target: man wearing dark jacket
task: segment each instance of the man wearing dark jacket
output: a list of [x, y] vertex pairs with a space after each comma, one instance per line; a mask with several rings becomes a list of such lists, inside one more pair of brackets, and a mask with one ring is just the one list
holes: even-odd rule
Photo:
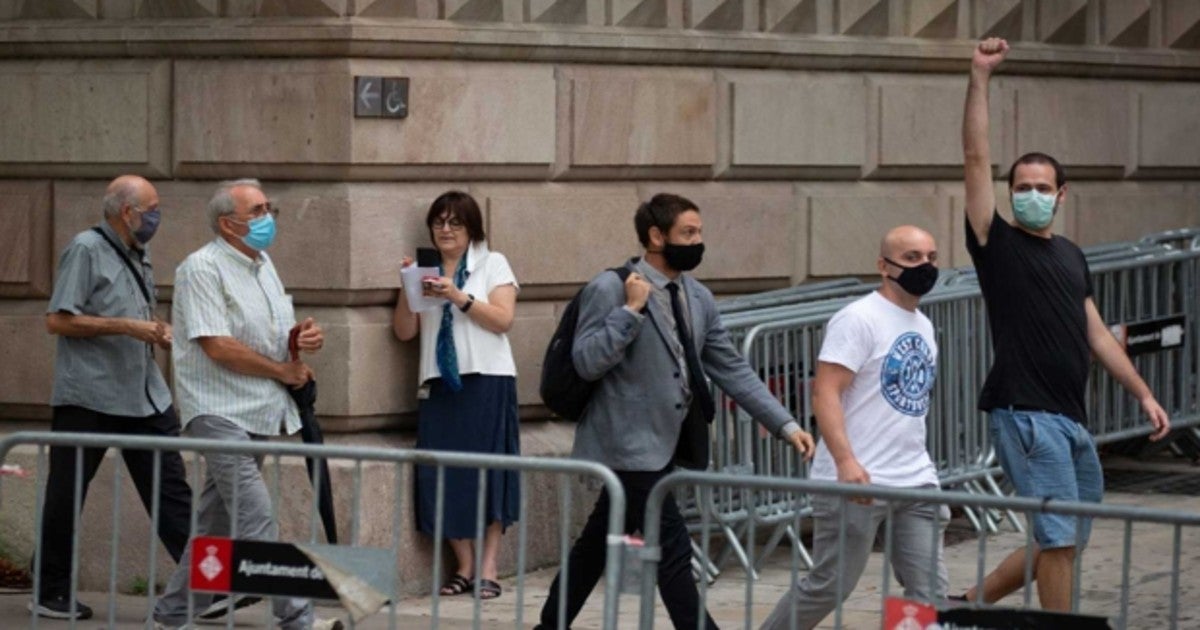
[[[646, 499], [652, 487], [676, 465], [702, 469], [708, 466], [708, 426], [715, 409], [707, 382], [709, 378], [771, 432], [811, 458], [813, 438], [793, 420], [734, 347], [719, 317], [711, 291], [686, 273], [699, 265], [704, 249], [700, 212], [692, 202], [676, 195], [658, 194], [637, 209], [633, 222], [646, 255], [628, 262], [630, 274], [623, 283], [615, 273], [602, 272], [583, 289], [573, 350], [574, 365], [581, 376], [598, 383], [577, 428], [572, 456], [602, 463], [613, 469], [626, 491], [626, 533], [642, 530]], [[697, 628], [698, 595], [690, 570], [691, 547], [685, 523], [672, 496], [664, 500], [658, 586], [675, 628]], [[609, 502], [606, 494], [601, 495], [570, 555], [565, 625], [571, 625], [604, 570]], [[555, 579], [541, 614], [542, 628], [557, 627], [562, 574]], [[706, 628], [717, 627], [706, 614]]]

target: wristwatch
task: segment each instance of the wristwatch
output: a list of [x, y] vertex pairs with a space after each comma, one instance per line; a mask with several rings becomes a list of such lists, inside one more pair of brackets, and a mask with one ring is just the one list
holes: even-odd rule
[[467, 313], [473, 305], [475, 301], [475, 297], [471, 294], [467, 294], [468, 300], [465, 304], [459, 307], [461, 312]]

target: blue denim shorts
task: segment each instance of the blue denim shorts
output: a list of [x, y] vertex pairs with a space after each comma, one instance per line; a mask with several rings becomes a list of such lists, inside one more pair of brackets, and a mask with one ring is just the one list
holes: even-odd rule
[[[1068, 501], [1101, 502], [1103, 493], [1103, 475], [1093, 439], [1084, 426], [1064, 415], [1049, 412], [996, 408], [989, 413], [990, 437], [1001, 466], [1020, 496]], [[1047, 549], [1077, 546], [1077, 525], [1082, 535], [1080, 539], [1085, 545], [1090, 535], [1091, 519], [1059, 514], [1035, 513], [1032, 517], [1034, 537], [1040, 548]]]

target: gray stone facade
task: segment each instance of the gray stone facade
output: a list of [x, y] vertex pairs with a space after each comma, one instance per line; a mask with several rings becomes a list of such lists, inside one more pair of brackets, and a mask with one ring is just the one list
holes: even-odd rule
[[[416, 347], [395, 342], [389, 327], [401, 256], [428, 242], [422, 222], [429, 201], [450, 187], [465, 189], [481, 200], [493, 248], [507, 255], [523, 286], [512, 336], [523, 416], [542, 416], [536, 390], [541, 354], [563, 304], [588, 277], [638, 250], [631, 219], [637, 203], [661, 189], [685, 194], [702, 207], [709, 253], [698, 274], [721, 294], [774, 288], [814, 278], [874, 272], [875, 246], [885, 227], [908, 221], [930, 229], [942, 245], [944, 264], [964, 266], [960, 128], [968, 59], [977, 38], [994, 35], [1010, 38], [1015, 48], [992, 87], [998, 198], [1005, 199], [1004, 167], [1020, 153], [1039, 149], [1060, 157], [1073, 181], [1056, 229], [1083, 244], [1132, 238], [1148, 231], [1200, 224], [1200, 6], [1195, 0], [0, 0], [0, 301], [0, 429], [46, 425], [54, 348], [43, 317], [58, 253], [74, 234], [100, 220], [100, 197], [108, 178], [127, 171], [148, 176], [158, 185], [165, 222], [154, 243], [159, 293], [169, 302], [175, 265], [210, 238], [203, 207], [217, 179], [258, 176], [282, 205], [279, 242], [271, 251], [285, 284], [295, 293], [298, 317], [314, 316], [327, 330], [326, 349], [312, 361], [322, 383], [318, 410], [329, 433], [359, 433], [341, 440], [406, 445], [412, 437], [371, 433], [409, 426], [415, 406]], [[403, 120], [353, 118], [355, 75], [409, 77], [409, 116]], [[570, 426], [529, 421], [521, 437], [527, 454], [561, 454], [570, 447]], [[105, 538], [112, 466], [92, 484], [87, 518]], [[8, 496], [11, 531], [31, 531], [32, 488]], [[140, 516], [123, 540], [135, 540], [121, 574], [144, 567], [147, 532]], [[95, 548], [83, 560], [85, 584], [105, 584], [107, 552]], [[306, 511], [301, 468], [284, 464], [296, 490], [283, 504]], [[386, 469], [374, 467], [376, 510], [391, 509]], [[417, 550], [412, 579], [431, 557], [406, 529], [404, 547]], [[363, 530], [363, 543], [390, 545], [388, 532]], [[552, 562], [558, 549], [547, 542], [535, 561]], [[127, 487], [124, 514], [139, 513]], [[304, 534], [307, 526], [285, 522], [285, 532]], [[349, 484], [348, 467], [334, 472]]]

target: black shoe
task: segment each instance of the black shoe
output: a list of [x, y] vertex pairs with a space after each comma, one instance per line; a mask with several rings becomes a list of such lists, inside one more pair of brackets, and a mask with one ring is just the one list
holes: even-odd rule
[[86, 620], [93, 616], [92, 609], [78, 601], [75, 602], [75, 607], [72, 611], [68, 597], [62, 595], [44, 598], [38, 603], [31, 601], [27, 603], [27, 609], [38, 616], [56, 619], [75, 619]]
[[[203, 620], [210, 620], [217, 619], [226, 615], [229, 611], [230, 597], [225, 595], [216, 595], [210, 605], [196, 617]], [[260, 597], [245, 595], [235, 595], [233, 598], [233, 608], [235, 611], [255, 604], [261, 601]]]

